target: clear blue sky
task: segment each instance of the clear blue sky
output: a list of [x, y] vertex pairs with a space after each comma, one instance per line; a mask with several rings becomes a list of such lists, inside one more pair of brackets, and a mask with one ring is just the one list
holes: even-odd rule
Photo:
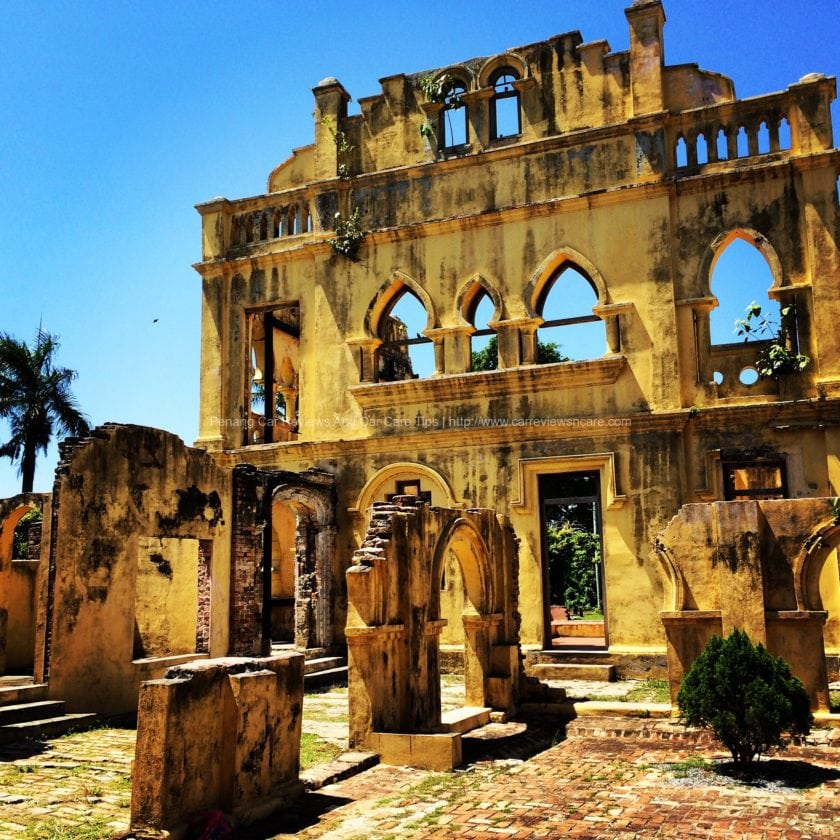
[[[200, 258], [200, 220], [192, 205], [219, 195], [234, 198], [263, 193], [270, 169], [312, 138], [312, 87], [325, 76], [337, 76], [354, 98], [378, 93], [381, 76], [433, 68], [579, 28], [586, 40], [608, 39], [614, 51], [629, 46], [623, 0], [396, 2], [264, 2], [81, 0], [0, 0], [0, 110], [4, 122], [0, 136], [0, 330], [31, 339], [39, 324], [61, 337], [60, 362], [79, 371], [75, 392], [94, 424], [111, 421], [153, 425], [172, 430], [191, 443], [197, 435], [200, 283], [191, 265]], [[730, 0], [666, 0], [666, 62], [693, 62], [733, 77], [739, 97], [781, 90], [810, 71], [836, 75], [840, 64], [840, 0], [737, 2]], [[0, 498], [19, 490], [16, 466], [3, 458], [0, 462]], [[35, 489], [50, 489], [55, 456], [40, 460]]]

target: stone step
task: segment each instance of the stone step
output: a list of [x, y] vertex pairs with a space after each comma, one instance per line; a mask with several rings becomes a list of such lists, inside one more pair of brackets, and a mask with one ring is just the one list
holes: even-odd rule
[[0, 688], [0, 707], [8, 705], [16, 705], [21, 703], [36, 702], [47, 698], [48, 687], [46, 683], [33, 684], [31, 681], [26, 684]]
[[442, 713], [441, 718], [442, 724], [450, 733], [465, 733], [490, 723], [490, 717], [491, 709], [483, 707], [464, 707]]
[[10, 724], [0, 727], [0, 742], [7, 743], [13, 741], [26, 739], [33, 740], [44, 740], [60, 736], [72, 731], [80, 731], [94, 727], [99, 721], [98, 715], [91, 713], [73, 713], [56, 717]]
[[344, 667], [347, 665], [346, 659], [342, 657], [323, 657], [306, 660], [304, 664], [304, 675]]
[[553, 635], [564, 637], [597, 638], [604, 638], [604, 621], [568, 620], [570, 621], [551, 621]]
[[304, 691], [310, 691], [336, 685], [346, 685], [348, 678], [348, 670], [347, 666], [317, 671], [308, 674], [304, 674]]
[[356, 752], [346, 752], [329, 764], [315, 766], [306, 771], [302, 772], [300, 777], [307, 791], [318, 790], [325, 786], [348, 778], [372, 767], [379, 763], [379, 757], [376, 753]]
[[614, 665], [593, 663], [589, 664], [573, 663], [553, 663], [551, 664], [536, 664], [531, 666], [529, 673], [541, 680], [579, 680], [590, 681], [613, 682], [616, 678]]
[[0, 706], [0, 726], [4, 726], [18, 723], [58, 717], [64, 713], [64, 702], [55, 700], [44, 700], [19, 704]]

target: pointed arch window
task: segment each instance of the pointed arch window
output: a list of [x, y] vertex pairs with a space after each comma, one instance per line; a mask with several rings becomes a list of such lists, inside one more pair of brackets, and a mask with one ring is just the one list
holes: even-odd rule
[[453, 149], [467, 144], [469, 137], [468, 130], [467, 107], [461, 96], [467, 92], [466, 84], [457, 79], [453, 79], [446, 84], [444, 91], [444, 106], [440, 116], [440, 135], [443, 139], [443, 149]]
[[[745, 317], [747, 306], [754, 302], [761, 303], [764, 314], [777, 323], [780, 319], [780, 306], [778, 302], [768, 299], [768, 290], [774, 283], [772, 270], [764, 257], [754, 244], [741, 237], [735, 237], [719, 252], [711, 275], [711, 290], [719, 305], [710, 312], [710, 333], [712, 346], [744, 342], [736, 336], [735, 322]], [[749, 341], [759, 340], [758, 336], [746, 336]]]
[[514, 68], [507, 66], [495, 71], [491, 76], [489, 82], [494, 91], [490, 105], [490, 133], [491, 139], [498, 139], [515, 136], [521, 134], [521, 115], [519, 94], [514, 85], [520, 77]]
[[470, 369], [474, 371], [483, 371], [494, 370], [498, 368], [498, 348], [496, 332], [489, 325], [495, 314], [495, 307], [487, 291], [482, 289], [473, 299], [466, 314], [468, 322], [475, 328], [470, 340], [470, 354], [471, 364]]
[[598, 296], [594, 285], [588, 276], [578, 267], [569, 262], [558, 269], [545, 285], [537, 304], [537, 312], [544, 320], [537, 334], [537, 363], [592, 359], [604, 355], [607, 346], [605, 325], [602, 319], [592, 313], [592, 309], [598, 302]]
[[433, 341], [421, 334], [428, 322], [428, 313], [417, 296], [406, 287], [394, 299], [381, 317], [377, 335], [382, 341], [377, 351], [376, 370], [376, 380], [382, 382], [400, 381], [426, 377], [435, 371]]

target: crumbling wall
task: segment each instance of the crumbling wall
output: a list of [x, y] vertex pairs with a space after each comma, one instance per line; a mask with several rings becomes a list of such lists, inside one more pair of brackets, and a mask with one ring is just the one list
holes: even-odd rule
[[[517, 701], [519, 676], [515, 538], [507, 522], [492, 511], [433, 508], [411, 496], [401, 496], [388, 503], [375, 503], [367, 535], [347, 572], [350, 744], [377, 747], [381, 733], [426, 734], [442, 733], [437, 639], [445, 623], [440, 614], [440, 576], [449, 551], [455, 552], [461, 565], [466, 596], [464, 610], [466, 706], [513, 710]], [[424, 742], [424, 750], [434, 750], [433, 742]]]
[[[189, 448], [171, 433], [144, 427], [108, 424], [95, 430], [89, 438], [63, 443], [54, 489], [51, 517], [44, 537], [48, 542], [49, 572], [40, 593], [43, 620], [38, 629], [36, 676], [49, 682], [50, 695], [67, 701], [68, 709], [117, 713], [136, 709], [139, 682], [160, 674], [185, 656], [194, 659], [200, 646], [215, 656], [228, 653], [229, 565], [231, 506], [231, 473], [216, 466], [203, 451]], [[200, 608], [199, 586], [204, 600]]]
[[132, 830], [165, 830], [176, 832], [207, 811], [222, 810], [238, 824], [249, 823], [277, 809], [303, 791], [298, 779], [303, 691], [303, 654], [287, 653], [277, 657], [255, 659], [233, 658], [200, 661], [169, 669], [164, 679], [146, 682], [141, 685], [132, 793], [131, 824]]
[[827, 615], [820, 600], [819, 581], [823, 566], [840, 541], [840, 531], [827, 499], [799, 499], [725, 502], [685, 505], [655, 541], [654, 549], [669, 578], [665, 608], [660, 614], [666, 630], [671, 697], [675, 700], [682, 678], [713, 634], [727, 636], [735, 629], [744, 630], [755, 643], [761, 642], [772, 654], [783, 657], [806, 687], [814, 709], [828, 709], [828, 689], [823, 628]]

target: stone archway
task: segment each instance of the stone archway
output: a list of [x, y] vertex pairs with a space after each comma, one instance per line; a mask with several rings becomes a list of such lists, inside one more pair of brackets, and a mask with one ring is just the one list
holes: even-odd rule
[[460, 764], [460, 734], [442, 724], [437, 640], [446, 620], [440, 617], [439, 581], [443, 562], [450, 551], [456, 555], [464, 578], [465, 601], [464, 618], [468, 703], [489, 714], [490, 708], [510, 712], [517, 706], [519, 686], [518, 627], [516, 619], [517, 583], [517, 542], [508, 521], [489, 510], [461, 510], [432, 507], [412, 496], [400, 496], [389, 502], [374, 504], [367, 534], [347, 573], [350, 744], [379, 752], [385, 762], [391, 761], [443, 769]]
[[[292, 641], [297, 649], [326, 648], [332, 644], [331, 565], [335, 542], [335, 516], [334, 483], [332, 476], [319, 470], [309, 470], [303, 473], [275, 472], [268, 475], [267, 494], [267, 532], [271, 537], [265, 540], [265, 558], [264, 562], [267, 635], [271, 636], [272, 612], [277, 613], [276, 598], [272, 599], [272, 593], [277, 591], [278, 573], [286, 572], [285, 581], [293, 580], [291, 595], [292, 602], [291, 637], [281, 641]], [[277, 563], [292, 563], [292, 569], [279, 569]]]

